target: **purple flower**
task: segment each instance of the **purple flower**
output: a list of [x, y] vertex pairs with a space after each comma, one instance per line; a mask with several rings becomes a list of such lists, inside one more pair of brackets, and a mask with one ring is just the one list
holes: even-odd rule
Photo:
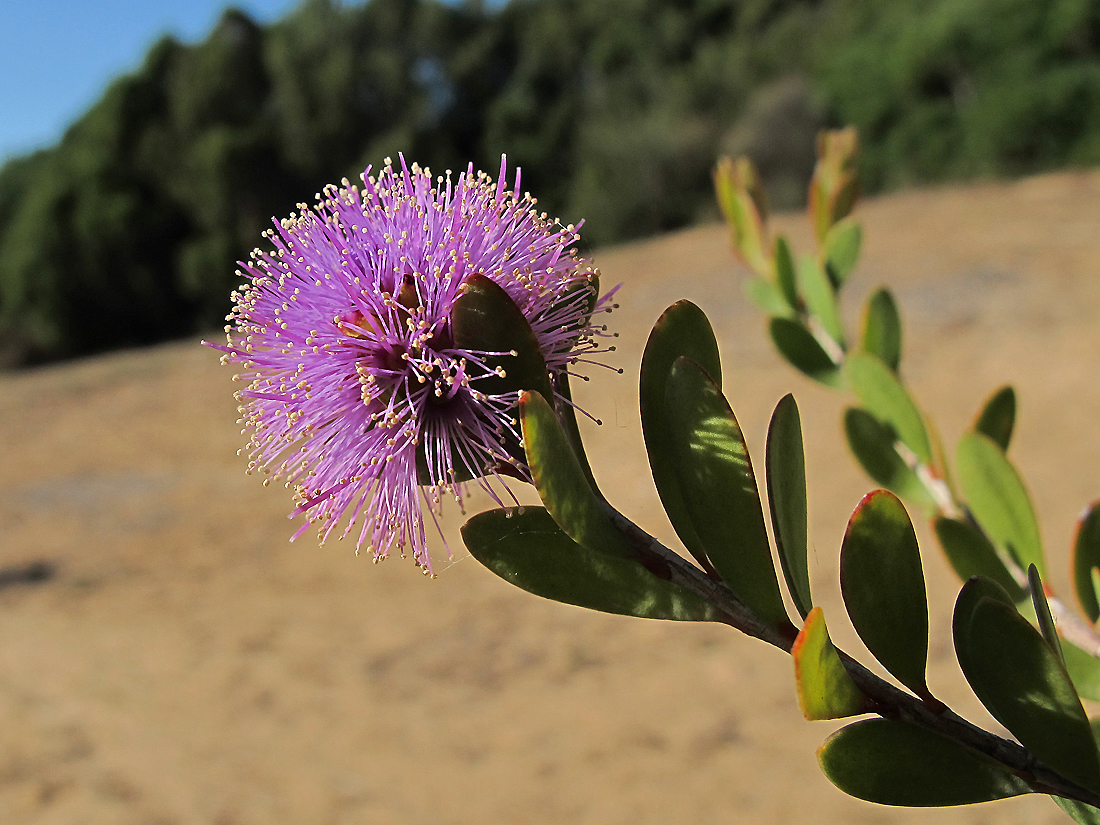
[[[434, 516], [444, 495], [463, 496], [463, 480], [474, 478], [500, 502], [489, 482], [506, 474], [527, 477], [527, 469], [517, 458], [516, 387], [501, 388], [502, 353], [456, 346], [451, 333], [451, 313], [469, 278], [482, 274], [504, 289], [530, 324], [551, 377], [600, 350], [594, 339], [603, 329], [590, 323], [591, 290], [582, 288], [593, 273], [571, 247], [578, 239], [575, 226], [563, 226], [536, 212], [534, 198], [519, 195], [519, 170], [512, 191], [506, 187], [506, 164], [503, 156], [498, 180], [470, 168], [453, 183], [450, 174], [433, 179], [428, 168], [385, 165], [376, 179], [365, 171], [362, 186], [328, 186], [311, 210], [305, 204], [266, 233], [275, 248], [253, 252], [230, 315], [223, 360], [240, 366], [242, 423], [250, 433], [248, 472], [258, 469], [294, 489], [298, 508], [290, 515], [308, 517], [294, 539], [314, 523], [322, 542], [338, 529], [341, 537], [357, 530], [356, 551], [365, 543], [378, 561], [395, 547], [431, 572], [423, 509]], [[608, 309], [606, 295], [596, 309]]]

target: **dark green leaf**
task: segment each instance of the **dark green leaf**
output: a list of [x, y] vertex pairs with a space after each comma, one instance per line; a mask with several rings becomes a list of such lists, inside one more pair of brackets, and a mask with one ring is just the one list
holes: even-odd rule
[[1042, 581], [1033, 563], [1028, 570], [1028, 581], [1037, 623], [1043, 637], [1064, 667], [1065, 659]]
[[776, 577], [756, 481], [744, 438], [734, 415], [716, 383], [695, 362], [683, 357], [676, 360], [669, 377], [666, 394], [666, 416], [679, 459], [676, 466], [683, 501], [708, 558], [735, 595], [762, 619], [776, 626], [789, 624]]
[[1061, 642], [1066, 668], [1079, 695], [1084, 698], [1093, 701], [1100, 702], [1100, 660], [1063, 638]]
[[717, 618], [716, 610], [701, 598], [679, 586], [655, 576], [635, 561], [584, 548], [564, 534], [546, 510], [541, 507], [525, 507], [512, 510], [492, 510], [475, 515], [462, 528], [463, 539], [472, 556], [503, 579], [527, 591], [549, 599], [605, 612], [655, 619], [710, 621]]
[[615, 527], [602, 508], [599, 498], [589, 485], [582, 468], [571, 448], [568, 438], [550, 406], [538, 393], [528, 392], [519, 400], [524, 446], [534, 485], [547, 509], [564, 532], [572, 539], [589, 550], [630, 558], [636, 556], [636, 550]]
[[1100, 603], [1094, 582], [1093, 571], [1100, 567], [1100, 500], [1089, 505], [1078, 521], [1074, 544], [1073, 565], [1075, 590], [1080, 604], [1090, 620], [1095, 623], [1100, 617]]
[[928, 645], [928, 609], [923, 571], [915, 531], [902, 503], [889, 491], [879, 490], [865, 495], [849, 521], [841, 548], [840, 577], [843, 598], [853, 625], [870, 652], [898, 680], [922, 697], [927, 694], [926, 672]]
[[974, 576], [983, 576], [993, 580], [1008, 592], [1013, 602], [1019, 602], [1027, 595], [1013, 577], [989, 540], [977, 526], [967, 521], [941, 516], [934, 520], [934, 529], [948, 559], [959, 578], [965, 581]]
[[1045, 640], [1014, 608], [996, 599], [981, 597], [973, 607], [966, 635], [968, 652], [959, 659], [967, 678], [978, 697], [994, 717], [1003, 725], [1039, 760], [1068, 779], [1094, 791], [1100, 790], [1100, 758], [1088, 719], [1066, 670]]
[[820, 262], [812, 256], [806, 256], [801, 261], [797, 271], [799, 292], [809, 313], [819, 321], [822, 327], [835, 342], [842, 347], [845, 339], [843, 324], [840, 318], [839, 309], [835, 290]]
[[880, 288], [869, 297], [864, 309], [862, 320], [861, 349], [876, 357], [892, 371], [896, 373], [900, 364], [902, 341], [900, 316], [895, 302], [890, 292], [884, 288]]
[[812, 721], [848, 717], [869, 711], [869, 703], [852, 679], [840, 658], [829, 636], [822, 609], [815, 606], [807, 615], [804, 625], [792, 647], [791, 654], [793, 659], [799, 704], [805, 718]]
[[1027, 784], [984, 755], [974, 752], [954, 740], [904, 721], [869, 719], [853, 723], [834, 733], [817, 752], [823, 772], [838, 788], [854, 797], [878, 804], [920, 807], [935, 807], [972, 804], [1021, 795], [1031, 791]]
[[774, 260], [776, 283], [789, 308], [796, 309], [800, 306], [800, 300], [798, 295], [797, 276], [794, 259], [789, 245], [784, 236], [780, 235], [776, 238]]
[[800, 615], [805, 618], [813, 606], [808, 572], [807, 509], [806, 477], [802, 435], [798, 408], [793, 395], [787, 394], [776, 406], [769, 425], [766, 455], [766, 480], [773, 532], [788, 590]]
[[1016, 397], [1012, 386], [1005, 386], [992, 395], [986, 402], [974, 423], [974, 430], [987, 436], [997, 444], [1003, 451], [1007, 451], [1014, 427], [1016, 412]]
[[850, 408], [845, 412], [844, 425], [849, 447], [869, 476], [901, 497], [928, 507], [934, 506], [934, 500], [915, 472], [902, 458], [895, 447], [896, 435], [892, 427], [882, 423], [867, 411], [857, 408]]
[[783, 317], [772, 317], [769, 322], [769, 333], [776, 347], [788, 362], [808, 376], [829, 386], [839, 386], [841, 379], [841, 372], [834, 361], [817, 340], [800, 322]]
[[829, 277], [834, 285], [838, 288], [846, 282], [858, 263], [862, 242], [862, 226], [852, 218], [847, 218], [834, 225], [829, 231], [825, 240], [825, 253]]
[[845, 371], [850, 385], [863, 406], [883, 423], [888, 424], [893, 428], [899, 440], [925, 465], [931, 465], [933, 457], [930, 439], [922, 417], [909, 393], [890, 369], [878, 358], [868, 353], [855, 352], [846, 359]]
[[705, 555], [683, 500], [676, 471], [677, 453], [669, 433], [665, 409], [665, 395], [669, 375], [677, 358], [687, 356], [700, 365], [720, 387], [721, 369], [718, 345], [709, 321], [701, 309], [689, 301], [681, 301], [672, 305], [661, 315], [650, 334], [641, 362], [639, 398], [642, 429], [654, 482], [667, 515], [684, 546], [702, 565]]
[[1008, 552], [1023, 570], [1030, 564], [1035, 564], [1041, 576], [1046, 576], [1039, 529], [1030, 498], [1017, 472], [1000, 447], [987, 436], [976, 432], [963, 434], [957, 449], [957, 476], [969, 508], [978, 522], [993, 541]]
[[957, 598], [953, 614], [952, 625], [953, 640], [957, 659], [965, 675], [971, 668], [968, 657], [970, 653], [969, 626], [976, 605], [983, 599], [991, 599], [996, 600], [1010, 607], [1014, 606], [1013, 600], [1009, 592], [991, 579], [980, 576], [974, 576], [965, 582]]

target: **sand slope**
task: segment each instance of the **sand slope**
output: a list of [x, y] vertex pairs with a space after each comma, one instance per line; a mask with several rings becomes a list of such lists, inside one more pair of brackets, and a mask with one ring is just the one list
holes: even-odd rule
[[[455, 559], [431, 582], [398, 558], [376, 567], [345, 543], [289, 542], [289, 494], [244, 475], [230, 376], [210, 351], [188, 342], [0, 377], [0, 821], [7, 823], [377, 823], [381, 825], [536, 823], [603, 825], [741, 822], [1040, 823], [1064, 821], [1049, 799], [1035, 797], [964, 809], [925, 812], [870, 807], [839, 794], [818, 772], [813, 750], [836, 725], [801, 721], [785, 655], [720, 627], [665, 624], [600, 615], [535, 599], [502, 583], [464, 554], [456, 511], [446, 521]], [[1100, 491], [1100, 327], [1100, 176], [1082, 173], [1047, 176], [1012, 184], [908, 193], [865, 203], [866, 254], [844, 309], [854, 322], [860, 297], [880, 282], [894, 288], [907, 323], [904, 373], [952, 445], [985, 397], [1003, 382], [1015, 383], [1023, 405], [1013, 451], [1038, 504], [1059, 590], [1069, 588], [1065, 560], [1076, 512]], [[793, 389], [803, 411], [810, 471], [814, 583], [841, 645], [859, 650], [838, 609], [837, 548], [849, 511], [871, 486], [848, 457], [839, 426], [843, 400], [799, 377], [769, 350], [761, 318], [743, 301], [720, 227], [707, 227], [604, 252], [598, 257], [607, 285], [621, 281], [619, 376], [600, 371], [577, 395], [604, 422], [589, 449], [605, 491], [643, 526], [672, 542], [648, 477], [636, 412], [636, 367], [649, 327], [666, 304], [687, 296], [707, 309], [722, 341], [727, 393], [759, 457], [770, 408]], [[984, 721], [957, 673], [946, 629], [957, 584], [932, 552], [925, 561], [933, 596], [932, 689], [963, 713]], [[11, 583], [3, 573], [38, 560], [52, 564], [57, 574], [37, 584]], [[806, 232], [799, 215], [780, 219], [804, 247]]]

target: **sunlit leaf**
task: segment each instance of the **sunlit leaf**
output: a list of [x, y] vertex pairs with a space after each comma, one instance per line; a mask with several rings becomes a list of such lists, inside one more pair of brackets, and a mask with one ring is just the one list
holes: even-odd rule
[[666, 391], [666, 415], [679, 458], [676, 467], [684, 502], [694, 527], [709, 560], [734, 594], [762, 619], [780, 627], [789, 624], [778, 585], [755, 477], [742, 432], [721, 390], [698, 364], [682, 356], [673, 365]]
[[1052, 800], [1079, 825], [1100, 825], [1100, 809], [1077, 801], [1051, 796]]
[[934, 500], [915, 472], [902, 458], [895, 447], [896, 435], [892, 427], [881, 422], [867, 411], [857, 408], [845, 410], [844, 425], [849, 447], [867, 474], [879, 484], [889, 489], [904, 499], [918, 503], [926, 507], [934, 506]]
[[1091, 701], [1100, 702], [1100, 659], [1078, 647], [1066, 639], [1062, 639], [1061, 642], [1066, 668], [1080, 696]]
[[915, 532], [902, 503], [891, 492], [880, 490], [865, 495], [849, 521], [841, 547], [840, 578], [844, 602], [855, 629], [871, 653], [898, 680], [922, 697], [927, 694], [926, 671], [928, 647], [928, 609], [923, 571]]
[[474, 516], [462, 528], [463, 539], [472, 556], [503, 579], [527, 591], [549, 599], [605, 612], [647, 618], [698, 621], [711, 621], [717, 618], [716, 610], [700, 597], [671, 582], [658, 578], [635, 561], [584, 548], [565, 535], [547, 511], [541, 507], [490, 510]]
[[993, 580], [1008, 592], [1013, 602], [1019, 602], [1027, 595], [1011, 574], [984, 533], [975, 525], [967, 521], [942, 516], [936, 518], [933, 527], [948, 559], [959, 578], [965, 581], [974, 576], [983, 576]]
[[520, 413], [525, 450], [533, 481], [544, 504], [556, 522], [569, 537], [587, 549], [629, 558], [636, 557], [636, 550], [615, 527], [602, 508], [599, 499], [591, 487], [560, 423], [543, 397], [537, 393], [527, 392], [520, 400]]
[[766, 480], [773, 532], [788, 590], [799, 614], [805, 618], [813, 606], [808, 572], [807, 513], [806, 475], [800, 417], [794, 397], [788, 393], [776, 406], [769, 425], [766, 455]]
[[717, 199], [731, 235], [731, 244], [735, 253], [759, 274], [765, 275], [770, 271], [765, 234], [766, 207], [762, 187], [751, 161], [744, 157], [733, 160], [727, 157], [720, 160], [714, 172], [714, 181]]
[[882, 422], [891, 425], [900, 440], [924, 465], [931, 465], [933, 456], [930, 439], [922, 417], [909, 393], [890, 369], [875, 356], [864, 352], [854, 352], [846, 359], [845, 371], [850, 385], [863, 407]]
[[1091, 621], [1095, 623], [1100, 617], [1100, 603], [1094, 583], [1094, 571], [1100, 568], [1100, 500], [1088, 506], [1079, 519], [1074, 543], [1073, 564], [1075, 590], [1080, 604]]
[[989, 758], [967, 748], [954, 740], [907, 722], [882, 719], [869, 719], [853, 723], [836, 732], [819, 749], [818, 756], [823, 772], [838, 788], [854, 797], [878, 804], [919, 807], [935, 807], [972, 804], [1015, 796], [1031, 792], [1026, 783]]
[[1037, 623], [1043, 637], [1061, 662], [1065, 667], [1065, 659], [1042, 581], [1034, 565], [1030, 565], [1028, 571], [1028, 581]]
[[678, 457], [665, 412], [665, 397], [668, 379], [676, 359], [684, 355], [699, 364], [717, 384], [721, 386], [721, 369], [718, 346], [710, 323], [701, 309], [689, 301], [680, 301], [668, 308], [657, 321], [647, 342], [641, 363], [639, 396], [642, 429], [654, 482], [667, 515], [686, 549], [702, 564], [705, 554], [683, 501], [676, 469]]
[[1010, 386], [1005, 386], [996, 392], [987, 400], [977, 418], [974, 425], [975, 430], [987, 436], [1004, 451], [1008, 449], [1015, 422], [1017, 404], [1014, 389]]
[[807, 720], [820, 720], [841, 718], [868, 712], [870, 708], [867, 699], [855, 684], [840, 658], [829, 636], [822, 609], [816, 606], [809, 613], [791, 651], [794, 664], [799, 705]]
[[896, 373], [900, 363], [902, 343], [901, 321], [897, 306], [890, 292], [885, 288], [880, 288], [869, 297], [863, 311], [861, 331], [861, 349], [875, 356], [892, 371]]
[[827, 234], [824, 245], [827, 271], [830, 279], [837, 288], [843, 285], [854, 270], [859, 258], [862, 242], [862, 229], [860, 224], [850, 217], [834, 225]]
[[1037, 630], [1013, 608], [997, 598], [978, 598], [971, 611], [968, 627], [959, 629], [965, 638], [966, 654], [959, 656], [963, 671], [979, 699], [996, 719], [1003, 725], [1039, 760], [1068, 779], [1094, 791], [1100, 790], [1100, 755], [1087, 717], [1071, 681], [1060, 660]]
[[845, 336], [835, 290], [820, 262], [812, 256], [803, 257], [797, 270], [797, 280], [800, 294], [809, 313], [819, 321], [822, 327], [838, 345], [843, 346]]
[[839, 386], [841, 381], [841, 372], [837, 365], [809, 330], [798, 321], [780, 317], [772, 317], [769, 322], [769, 333], [776, 347], [788, 362], [808, 376], [829, 386]]
[[797, 283], [797, 275], [794, 258], [789, 244], [784, 236], [780, 235], [776, 238], [774, 252], [774, 266], [777, 286], [789, 307], [797, 309], [800, 305]]
[[743, 283], [743, 290], [745, 295], [756, 307], [769, 316], [792, 317], [794, 312], [777, 285], [761, 277], [749, 277]]
[[1045, 577], [1045, 568], [1038, 525], [1030, 498], [1017, 472], [1000, 447], [987, 436], [976, 432], [968, 432], [962, 436], [958, 445], [956, 466], [958, 479], [968, 506], [978, 522], [995, 543], [1006, 550], [1023, 570], [1030, 564], [1035, 564], [1041, 576]]

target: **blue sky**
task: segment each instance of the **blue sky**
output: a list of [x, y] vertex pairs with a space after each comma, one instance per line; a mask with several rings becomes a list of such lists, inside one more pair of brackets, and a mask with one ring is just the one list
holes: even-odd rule
[[[162, 34], [170, 33], [187, 42], [202, 39], [228, 4], [222, 0], [0, 0], [0, 160], [57, 141], [66, 126], [96, 99], [115, 75], [138, 67], [148, 47]], [[235, 4], [262, 22], [276, 19], [298, 4], [295, 0], [241, 0]]]

